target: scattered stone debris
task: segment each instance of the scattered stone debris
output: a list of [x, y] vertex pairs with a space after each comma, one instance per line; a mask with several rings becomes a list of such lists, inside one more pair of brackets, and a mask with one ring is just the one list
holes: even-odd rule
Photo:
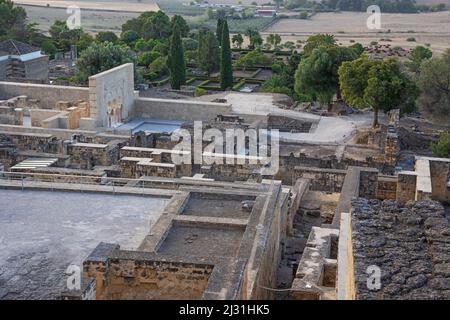
[[[352, 230], [356, 285], [356, 299], [450, 299], [450, 225], [444, 214], [444, 209], [439, 202], [428, 200], [408, 203], [404, 205], [395, 200], [370, 200], [362, 198], [352, 200]], [[371, 290], [367, 284], [369, 266], [379, 267], [381, 271], [380, 288]]]

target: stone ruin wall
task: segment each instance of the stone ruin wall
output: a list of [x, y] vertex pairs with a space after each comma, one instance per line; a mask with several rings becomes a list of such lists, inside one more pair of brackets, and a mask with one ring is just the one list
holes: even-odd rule
[[17, 99], [17, 97], [22, 97], [18, 103], [20, 104], [15, 107], [23, 107], [49, 109], [53, 109], [63, 96], [65, 101], [78, 101], [80, 100], [89, 101], [89, 89], [83, 87], [63, 86], [19, 83], [11, 82], [0, 82], [0, 99], [8, 100], [9, 99]]
[[208, 280], [213, 270], [213, 266], [190, 263], [174, 262], [140, 259], [116, 259], [112, 258], [106, 267], [103, 263], [97, 263], [88, 261], [84, 263], [84, 274], [88, 277], [94, 277], [99, 276], [105, 279], [105, 286], [101, 292], [97, 287], [97, 299], [114, 300], [153, 300], [170, 299], [183, 300], [187, 299], [192, 300], [200, 300], [208, 284]]

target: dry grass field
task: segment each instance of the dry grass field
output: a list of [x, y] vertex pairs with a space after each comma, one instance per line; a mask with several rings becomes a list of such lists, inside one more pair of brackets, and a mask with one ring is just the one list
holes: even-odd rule
[[[136, 17], [141, 13], [129, 13], [113, 11], [103, 11], [81, 10], [81, 25], [83, 29], [88, 32], [96, 33], [100, 31], [107, 31], [120, 32], [122, 24], [132, 18]], [[26, 9], [29, 21], [37, 23], [40, 30], [47, 32], [48, 30], [55, 20], [65, 20], [70, 16], [66, 13], [66, 9], [58, 8], [51, 8], [32, 6], [22, 6]]]
[[107, 10], [127, 12], [133, 12], [156, 11], [160, 10], [158, 4], [152, 1], [151, 2], [147, 1], [126, 1], [128, 2], [106, 0], [100, 1], [74, 0], [13, 0], [16, 4], [48, 7], [61, 8], [66, 8], [70, 6], [77, 6], [82, 9], [91, 10]]
[[[319, 33], [327, 33], [334, 34], [338, 41], [345, 45], [350, 44], [350, 40], [367, 45], [374, 40], [380, 43], [389, 43], [393, 46], [401, 46], [405, 48], [412, 48], [419, 44], [423, 45], [430, 44], [433, 51], [439, 53], [450, 47], [450, 11], [445, 12], [412, 14], [382, 14], [381, 21], [382, 30], [369, 30], [366, 25], [367, 14], [354, 12], [330, 13], [319, 13], [308, 20], [294, 19], [281, 19], [263, 32], [263, 37], [270, 33], [277, 33], [281, 35], [284, 41], [289, 41], [304, 40], [311, 35]], [[405, 40], [412, 37], [415, 38], [415, 43]], [[381, 41], [379, 39], [387, 39], [392, 41]]]

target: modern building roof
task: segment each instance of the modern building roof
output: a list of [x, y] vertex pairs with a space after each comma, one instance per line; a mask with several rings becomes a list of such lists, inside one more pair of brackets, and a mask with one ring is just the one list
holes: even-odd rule
[[40, 51], [40, 49], [31, 45], [14, 40], [10, 39], [2, 42], [0, 42], [0, 55], [7, 55], [5, 54], [14, 55], [22, 55], [34, 52]]

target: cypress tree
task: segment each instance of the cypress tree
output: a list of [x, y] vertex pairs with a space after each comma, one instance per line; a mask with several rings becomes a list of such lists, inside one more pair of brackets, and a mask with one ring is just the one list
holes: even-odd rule
[[221, 18], [218, 18], [217, 22], [216, 33], [217, 41], [219, 45], [220, 47], [221, 45], [223, 29], [223, 25], [225, 20]]
[[179, 90], [181, 85], [185, 85], [186, 72], [185, 67], [184, 54], [181, 39], [180, 32], [178, 24], [175, 24], [172, 31], [172, 35], [170, 41], [170, 47], [168, 59], [168, 66], [170, 70], [170, 82], [172, 89]]
[[227, 22], [228, 21], [224, 20], [221, 41], [221, 48], [220, 71], [220, 78], [221, 88], [224, 89], [232, 87], [233, 83], [232, 63], [230, 45], [229, 32]]

